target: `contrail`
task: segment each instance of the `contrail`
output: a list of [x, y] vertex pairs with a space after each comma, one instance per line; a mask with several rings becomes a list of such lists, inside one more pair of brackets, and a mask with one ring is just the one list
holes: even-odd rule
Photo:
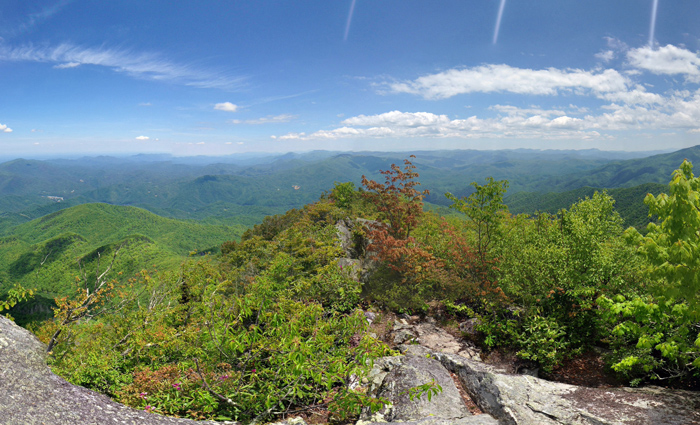
[[344, 36], [344, 41], [348, 41], [347, 40], [352, 19], [356, 0], [352, 0], [346, 24]]
[[493, 44], [497, 44], [498, 34], [499, 36], [500, 25], [505, 5], [506, 1], [507, 0], [501, 0], [499, 9], [497, 17], [496, 24], [493, 37]]
[[654, 0], [653, 5], [651, 19], [650, 27], [649, 46], [653, 48], [654, 44], [654, 39], [655, 27], [657, 12], [658, 4], [658, 0]]

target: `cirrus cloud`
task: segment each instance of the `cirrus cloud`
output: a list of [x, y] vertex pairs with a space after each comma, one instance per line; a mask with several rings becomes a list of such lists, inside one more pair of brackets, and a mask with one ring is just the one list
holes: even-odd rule
[[242, 86], [245, 78], [238, 76], [232, 76], [224, 72], [203, 69], [187, 64], [179, 64], [168, 60], [157, 53], [137, 52], [127, 49], [83, 47], [68, 43], [63, 43], [56, 46], [37, 46], [30, 44], [14, 47], [2, 44], [0, 39], [0, 61], [23, 62], [55, 63], [54, 68], [73, 68], [81, 65], [102, 66], [135, 78], [162, 81], [201, 88], [217, 88], [227, 90], [234, 90]]
[[285, 114], [275, 115], [277, 116], [268, 115], [268, 116], [255, 119], [247, 120], [230, 120], [229, 122], [233, 124], [240, 124], [257, 125], [279, 123], [284, 123], [289, 122], [298, 117], [297, 115]]

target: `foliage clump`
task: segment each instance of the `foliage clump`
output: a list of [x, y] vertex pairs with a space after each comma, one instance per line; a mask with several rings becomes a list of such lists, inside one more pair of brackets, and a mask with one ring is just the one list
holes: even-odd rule
[[605, 319], [611, 328], [609, 339], [614, 350], [612, 368], [637, 384], [649, 380], [667, 380], [700, 375], [700, 178], [694, 176], [691, 163], [685, 160], [673, 174], [669, 187], [669, 194], [663, 193], [655, 197], [649, 193], [643, 202], [649, 206], [649, 215], [658, 215], [659, 223], [649, 223], [645, 237], [633, 228], [627, 230], [625, 236], [630, 245], [636, 247], [639, 256], [645, 260], [644, 272], [650, 281], [649, 290], [625, 296], [605, 297], [598, 300]]

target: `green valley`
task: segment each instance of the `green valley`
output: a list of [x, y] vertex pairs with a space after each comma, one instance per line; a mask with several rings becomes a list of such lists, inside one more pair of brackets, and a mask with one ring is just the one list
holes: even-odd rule
[[28, 288], [37, 288], [39, 300], [43, 300], [44, 307], [26, 306], [29, 311], [38, 309], [46, 314], [53, 298], [71, 293], [76, 277], [88, 272], [94, 274], [98, 268], [107, 268], [115, 251], [120, 248], [113, 268], [122, 272], [123, 276], [132, 276], [142, 269], [166, 269], [176, 267], [191, 254], [217, 252], [220, 244], [225, 241], [238, 238], [244, 230], [244, 226], [209, 225], [160, 217], [140, 208], [102, 204], [84, 204], [54, 212], [42, 217], [4, 230], [0, 242], [0, 292], [4, 292], [17, 283]]

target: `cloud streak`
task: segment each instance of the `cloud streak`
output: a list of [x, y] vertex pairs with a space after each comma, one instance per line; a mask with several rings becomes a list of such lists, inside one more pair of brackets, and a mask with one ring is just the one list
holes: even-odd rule
[[500, 29], [501, 22], [505, 6], [506, 0], [501, 0], [498, 13], [494, 31], [493, 39], [492, 43], [495, 45], [497, 42]]
[[230, 120], [229, 122], [233, 124], [237, 124], [260, 125], [264, 124], [287, 123], [298, 117], [296, 115], [286, 114], [281, 114], [274, 116], [270, 115], [268, 116], [255, 119], [247, 120]]
[[78, 46], [68, 43], [64, 43], [57, 46], [44, 46], [26, 45], [19, 47], [10, 47], [6, 45], [0, 45], [0, 61], [13, 62], [25, 62], [56, 63], [55, 67], [63, 69], [85, 65], [106, 67], [118, 73], [123, 73], [131, 77], [135, 78], [179, 84], [201, 88], [215, 88], [227, 90], [234, 90], [239, 88], [244, 84], [245, 78], [232, 76], [222, 72], [216, 72], [200, 69], [190, 65], [174, 63], [154, 53], [140, 53], [125, 49], [97, 48], [89, 48]]
[[37, 13], [29, 14], [24, 22], [13, 28], [8, 28], [3, 32], [11, 36], [15, 36], [25, 34], [31, 32], [36, 27], [52, 17], [62, 10], [66, 6], [73, 2], [75, 0], [62, 0], [44, 8]]
[[649, 47], [653, 47], [654, 45], [654, 38], [656, 22], [658, 5], [658, 0], [653, 0], [652, 12], [651, 17], [650, 23], [650, 27], [649, 44], [648, 42]]
[[356, 4], [356, 0], [352, 0], [346, 23], [346, 25], [344, 33], [344, 41], [347, 41], [351, 24], [354, 12], [355, 4]]

